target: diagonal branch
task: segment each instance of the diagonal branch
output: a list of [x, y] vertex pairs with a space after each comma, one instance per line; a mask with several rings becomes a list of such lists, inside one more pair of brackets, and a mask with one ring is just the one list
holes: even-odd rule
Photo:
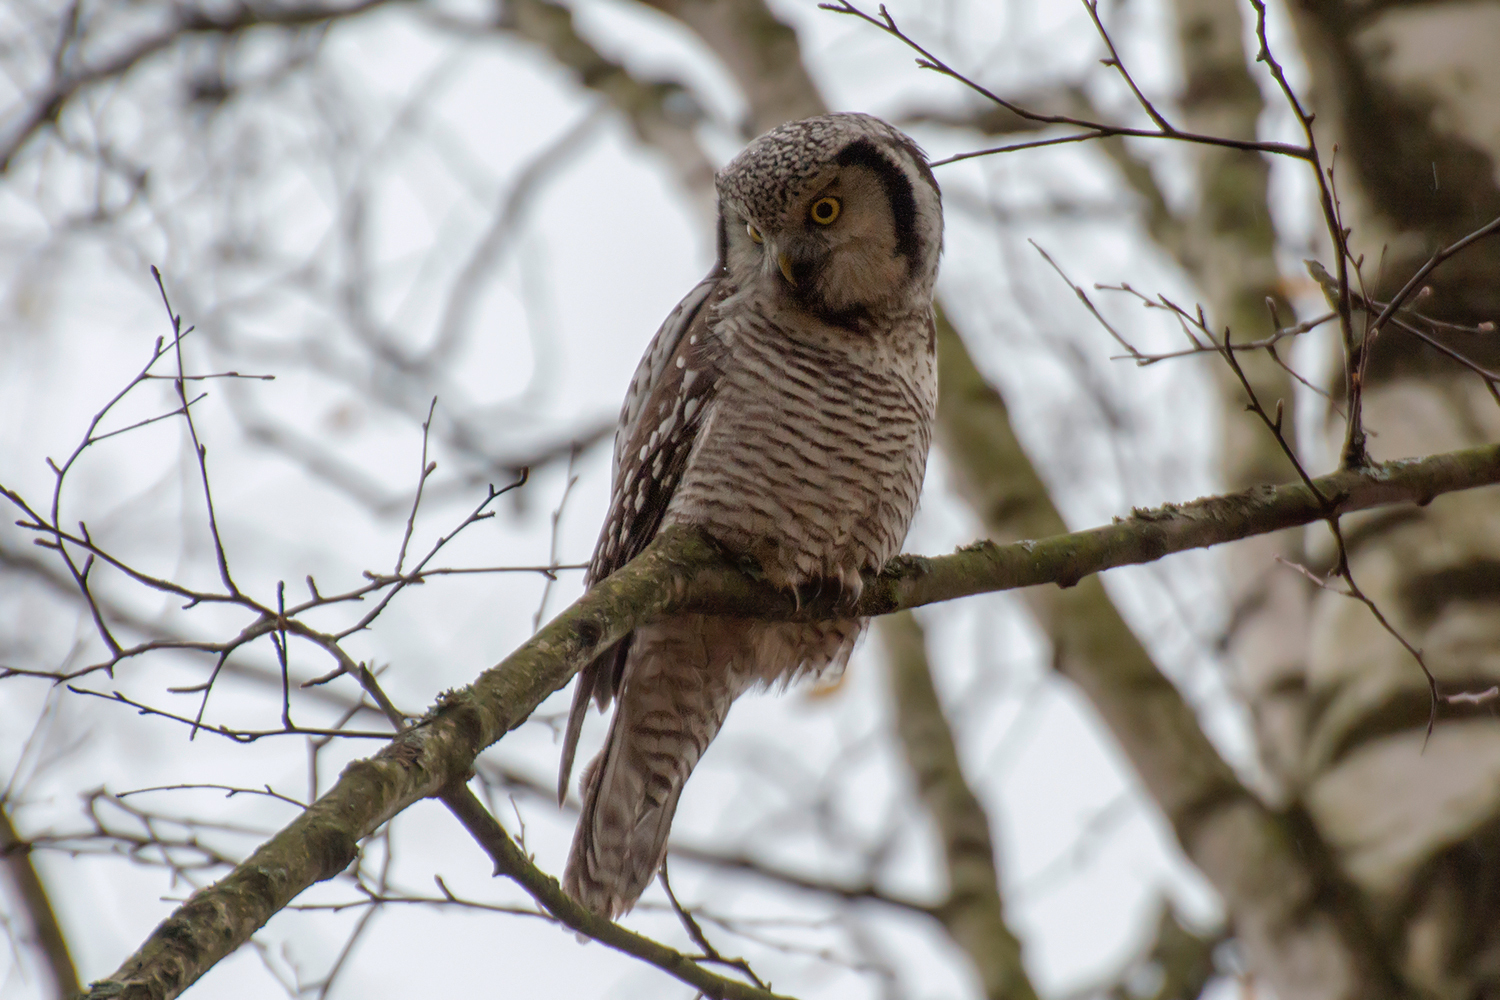
[[491, 858], [497, 875], [505, 875], [518, 883], [542, 906], [563, 924], [608, 946], [652, 964], [698, 989], [699, 995], [724, 1000], [786, 1000], [770, 990], [720, 976], [709, 971], [692, 958], [587, 910], [566, 894], [557, 879], [538, 869], [467, 787], [460, 786], [443, 793], [443, 801]]
[[[353, 762], [328, 792], [221, 881], [196, 893], [163, 922], [114, 975], [93, 985], [90, 996], [162, 999], [176, 996], [246, 940], [302, 890], [343, 870], [356, 856], [358, 843], [407, 806], [466, 781], [477, 754], [523, 722], [541, 701], [568, 681], [575, 672], [644, 621], [686, 610], [798, 620], [878, 614], [984, 592], [1054, 582], [1066, 587], [1103, 570], [1324, 519], [1329, 512], [1306, 485], [1298, 483], [1146, 510], [1106, 527], [1004, 546], [981, 542], [944, 557], [895, 559], [880, 576], [867, 578], [863, 596], [855, 608], [841, 607], [834, 596], [794, 595], [773, 588], [727, 563], [715, 545], [693, 529], [667, 529], [638, 558], [596, 586], [470, 687], [445, 694], [425, 719], [400, 733], [373, 758]], [[1425, 503], [1445, 492], [1500, 483], [1500, 444], [1337, 473], [1314, 480], [1314, 487], [1341, 512], [1406, 502]], [[1179, 802], [1173, 822], [1201, 827], [1206, 802]]]
[[68, 944], [46, 889], [31, 859], [30, 845], [21, 839], [10, 819], [4, 798], [0, 798], [0, 863], [9, 873], [19, 892], [22, 905], [30, 921], [59, 997], [71, 997], [81, 989]]

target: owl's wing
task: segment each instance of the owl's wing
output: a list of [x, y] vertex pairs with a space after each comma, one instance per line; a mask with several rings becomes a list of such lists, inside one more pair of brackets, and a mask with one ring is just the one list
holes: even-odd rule
[[[715, 360], [707, 330], [709, 305], [729, 292], [718, 267], [688, 293], [663, 323], [639, 363], [624, 402], [616, 433], [610, 506], [585, 578], [586, 586], [601, 581], [640, 553], [656, 534], [691, 453], [702, 418], [717, 381]], [[617, 692], [631, 640], [629, 636], [597, 657], [580, 672], [564, 738], [559, 777], [559, 802], [564, 801], [582, 722], [591, 697], [603, 710]]]

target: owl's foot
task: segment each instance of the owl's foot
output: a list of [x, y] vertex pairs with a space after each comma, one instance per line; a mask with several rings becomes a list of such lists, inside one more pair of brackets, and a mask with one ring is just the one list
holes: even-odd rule
[[828, 567], [808, 554], [790, 551], [775, 537], [754, 538], [744, 549], [725, 548], [742, 570], [791, 595], [797, 609], [832, 598], [835, 613], [842, 616], [856, 607], [863, 592], [864, 580], [857, 567], [841, 565]]
[[832, 597], [834, 611], [840, 615], [852, 612], [857, 605], [862, 594], [864, 583], [862, 576], [855, 570], [839, 570], [832, 574], [817, 576], [805, 581], [796, 589], [799, 606]]

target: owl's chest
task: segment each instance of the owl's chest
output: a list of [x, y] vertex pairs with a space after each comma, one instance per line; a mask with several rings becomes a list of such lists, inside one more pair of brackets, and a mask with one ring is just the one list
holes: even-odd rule
[[719, 359], [718, 387], [668, 516], [704, 525], [731, 545], [742, 539], [778, 537], [800, 552], [819, 551], [836, 563], [882, 562], [899, 547], [916, 506], [929, 445], [936, 392], [933, 358], [923, 342], [911, 351], [885, 343], [789, 338], [772, 329], [751, 329], [726, 338]]
[[[778, 335], [775, 329], [756, 328], [729, 338], [721, 362], [721, 377], [711, 419], [715, 425], [703, 445], [725, 447], [725, 459], [763, 454], [769, 463], [784, 462], [810, 482], [836, 490], [845, 477], [857, 473], [893, 473], [925, 448], [935, 397], [931, 358], [923, 351], [896, 350], [889, 335], [880, 341], [849, 336], [801, 339]], [[862, 476], [856, 485], [880, 488]]]

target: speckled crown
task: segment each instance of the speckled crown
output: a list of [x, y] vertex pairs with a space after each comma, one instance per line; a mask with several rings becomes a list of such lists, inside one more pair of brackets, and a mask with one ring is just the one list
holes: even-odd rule
[[721, 197], [733, 200], [757, 215], [770, 216], [778, 213], [801, 193], [802, 183], [819, 173], [844, 147], [861, 138], [874, 141], [878, 146], [904, 150], [930, 180], [924, 153], [910, 137], [882, 120], [867, 114], [841, 112], [785, 123], [757, 137], [716, 175], [716, 186]]

